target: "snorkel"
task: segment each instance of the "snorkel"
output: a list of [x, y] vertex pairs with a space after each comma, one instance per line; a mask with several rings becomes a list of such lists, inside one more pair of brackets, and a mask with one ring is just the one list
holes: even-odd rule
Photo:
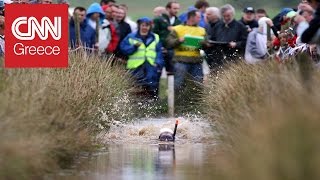
[[180, 121], [176, 120], [174, 131], [173, 136], [173, 141], [175, 141], [175, 137], [178, 125], [178, 122]]

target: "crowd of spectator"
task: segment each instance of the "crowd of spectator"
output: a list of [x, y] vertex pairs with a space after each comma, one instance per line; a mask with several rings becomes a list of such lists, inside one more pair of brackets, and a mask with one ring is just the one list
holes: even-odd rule
[[[273, 57], [279, 62], [283, 62], [296, 52], [306, 51], [317, 63], [319, 59], [320, 49], [320, 33], [319, 29], [320, 23], [320, 0], [303, 0], [295, 7], [285, 7], [273, 18], [269, 17], [268, 12], [263, 8], [258, 9], [248, 6], [243, 9], [241, 19], [237, 20], [235, 16], [236, 10], [232, 5], [228, 4], [218, 7], [211, 6], [207, 0], [198, 0], [184, 12], [180, 13], [181, 8], [178, 1], [170, 1], [163, 6], [155, 7], [153, 11], [154, 17], [141, 17], [135, 22], [128, 17], [129, 9], [126, 4], [119, 4], [114, 0], [102, 0], [98, 3], [93, 3], [87, 8], [79, 6], [75, 7], [69, 21], [70, 49], [76, 49], [80, 47], [86, 48], [88, 53], [97, 53], [101, 58], [108, 59], [109, 55], [113, 55], [115, 59], [125, 63], [128, 71], [135, 77], [138, 84], [145, 89], [146, 93], [152, 97], [157, 98], [158, 93], [160, 76], [164, 67], [167, 73], [175, 76], [175, 90], [184, 89], [185, 80], [189, 75], [193, 81], [203, 83], [203, 60], [208, 64], [212, 72], [223, 67], [225, 63], [244, 61], [248, 63], [261, 63]], [[0, 2], [1, 9], [0, 26], [0, 54], [5, 54], [4, 39], [5, 4], [13, 3], [24, 4], [50, 4], [54, 3], [69, 4], [67, 0], [59, 0], [55, 2], [51, 0], [5, 0]]]

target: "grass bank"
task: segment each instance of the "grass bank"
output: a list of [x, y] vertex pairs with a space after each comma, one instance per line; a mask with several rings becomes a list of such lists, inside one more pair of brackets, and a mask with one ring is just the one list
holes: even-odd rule
[[306, 57], [293, 60], [289, 63], [280, 65], [276, 63], [270, 62], [258, 65], [249, 65], [242, 63], [234, 64], [230, 66], [216, 78], [212, 79], [207, 88], [207, 92], [205, 100], [205, 105], [209, 119], [215, 123], [216, 129], [220, 134], [221, 150], [217, 156], [217, 179], [270, 179], [278, 180], [301, 179], [320, 179], [320, 174], [318, 168], [320, 161], [319, 155], [320, 117], [319, 107], [320, 103], [320, 72], [311, 66]]
[[95, 57], [90, 57], [79, 54], [74, 54], [69, 56], [69, 68], [65, 69], [0, 69], [0, 84], [0, 179], [42, 179], [44, 174], [57, 170], [72, 161], [73, 157], [79, 152], [91, 149], [95, 134], [108, 127], [114, 120], [124, 121], [129, 119], [131, 108], [127, 93], [130, 89], [127, 76], [121, 67], [111, 67], [110, 63], [103, 62]]

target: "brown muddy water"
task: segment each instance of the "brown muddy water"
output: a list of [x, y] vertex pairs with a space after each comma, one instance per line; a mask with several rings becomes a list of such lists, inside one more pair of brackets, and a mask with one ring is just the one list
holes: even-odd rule
[[179, 124], [175, 143], [160, 143], [157, 139], [160, 129], [164, 127], [174, 128], [175, 119], [155, 119], [141, 120], [131, 124], [115, 123], [111, 128], [108, 133], [99, 135], [99, 139], [106, 145], [102, 149], [97, 152], [90, 155], [84, 154], [80, 157], [72, 168], [64, 170], [53, 176], [51, 176], [47, 179], [76, 180], [103, 180], [107, 179], [114, 180], [120, 179], [127, 180], [150, 180], [154, 179], [158, 180], [175, 179], [179, 179], [183, 180], [188, 179], [212, 179], [215, 168], [215, 148], [216, 150], [215, 135], [212, 128], [205, 120], [194, 118], [189, 119], [179, 118]]

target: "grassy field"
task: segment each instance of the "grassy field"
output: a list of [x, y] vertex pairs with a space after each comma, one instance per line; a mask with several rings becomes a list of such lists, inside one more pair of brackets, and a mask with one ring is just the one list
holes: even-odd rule
[[[153, 15], [152, 11], [154, 7], [159, 6], [165, 6], [167, 2], [168, 1], [160, 0], [129, 0], [131, 1], [125, 0], [117, 0], [117, 3], [121, 4], [122, 3], [127, 4], [129, 8], [129, 16], [133, 18], [135, 20], [139, 17], [143, 16], [147, 16], [152, 17]], [[271, 0], [271, 2], [265, 3], [260, 3], [260, 5], [256, 5], [255, 8], [264, 8], [268, 11], [270, 16], [272, 17], [277, 14], [276, 13], [280, 11], [281, 7], [277, 2], [278, 1]], [[97, 0], [72, 0], [70, 1], [72, 6], [82, 6], [87, 7], [93, 2], [101, 2]], [[237, 9], [236, 16], [238, 20], [241, 15], [242, 9], [243, 7], [252, 5], [255, 3], [249, 2], [248, 4], [244, 4], [240, 3], [237, 1], [232, 1], [231, 4], [235, 6]], [[182, 0], [184, 1], [180, 1], [181, 7], [181, 11], [179, 12], [183, 12], [186, 11], [189, 6], [193, 5], [195, 1], [193, 0]], [[224, 4], [231, 1], [223, 0], [215, 0], [214, 2], [211, 0], [209, 2], [211, 6], [215, 6], [219, 7]], [[298, 4], [298, 0], [296, 3], [291, 3], [294, 4]]]

